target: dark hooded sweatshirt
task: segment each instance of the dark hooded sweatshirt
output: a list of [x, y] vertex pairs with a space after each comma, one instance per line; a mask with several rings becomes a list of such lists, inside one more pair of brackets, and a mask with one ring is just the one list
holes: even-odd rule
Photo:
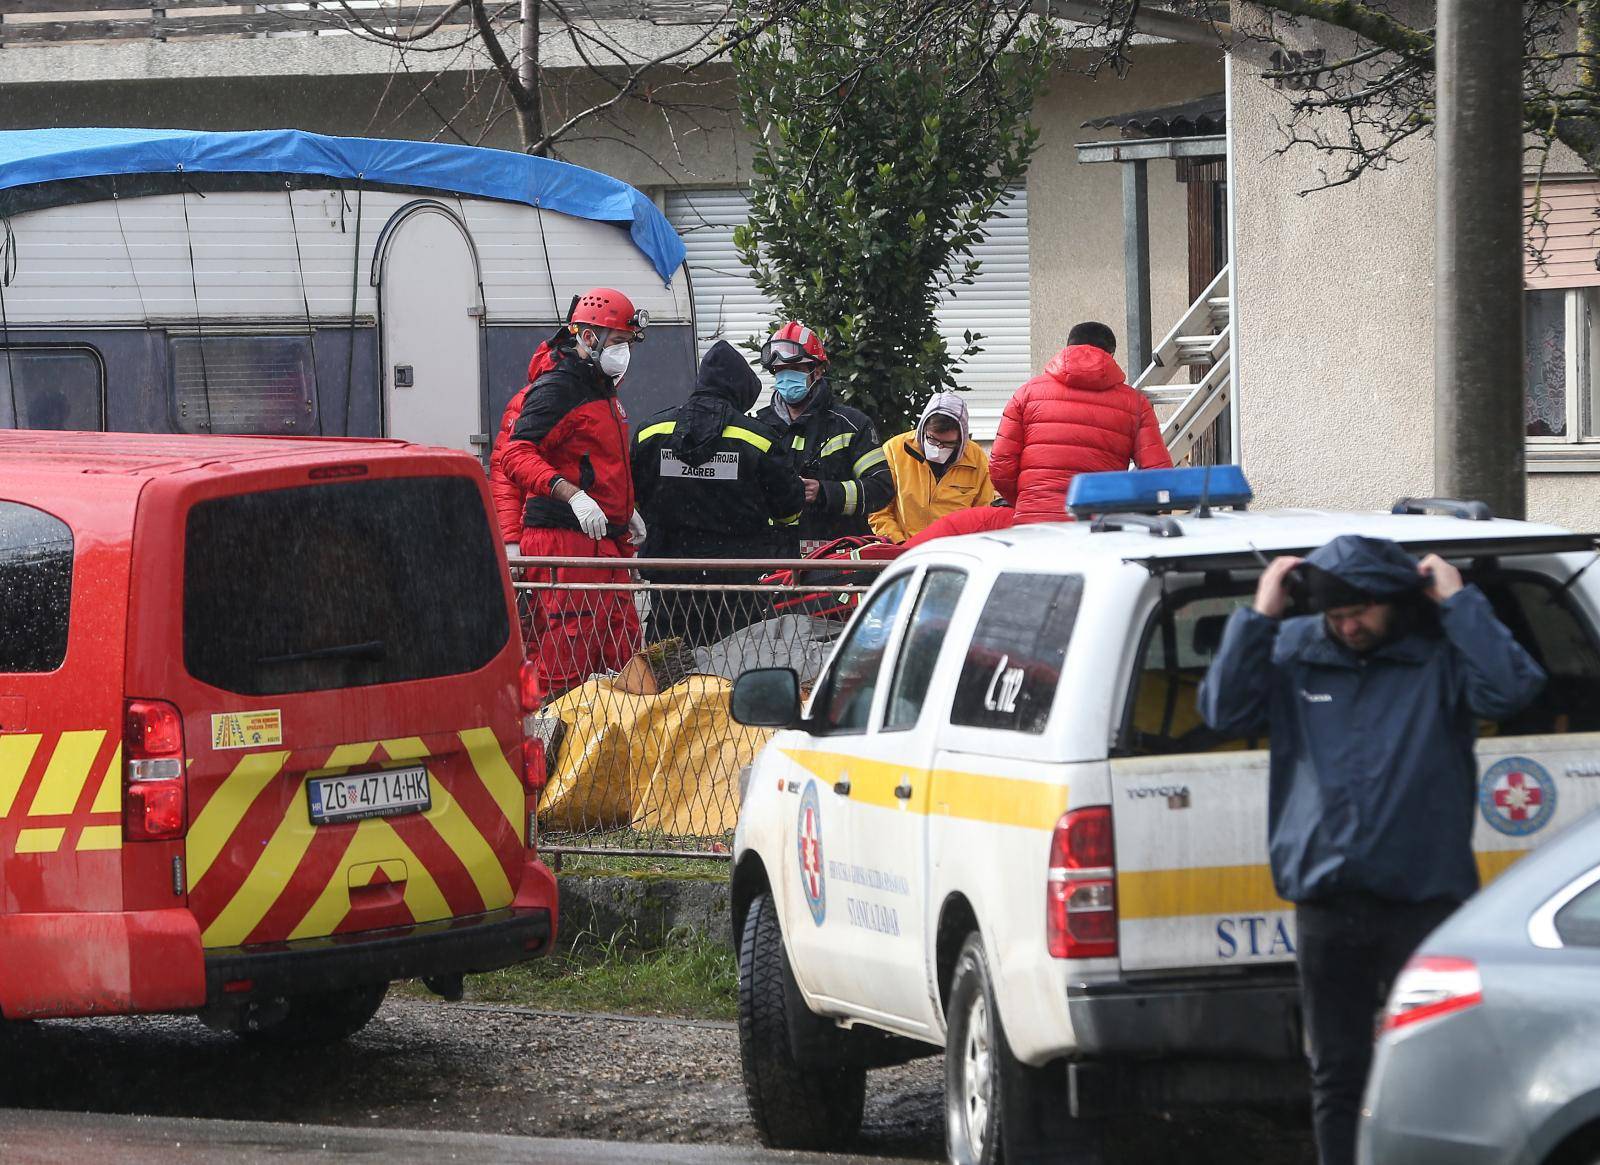
[[1270, 734], [1268, 844], [1277, 894], [1294, 903], [1309, 902], [1348, 892], [1363, 892], [1394, 901], [1465, 900], [1479, 885], [1471, 842], [1479, 774], [1474, 749], [1477, 719], [1503, 720], [1531, 704], [1543, 686], [1545, 674], [1494, 615], [1486, 596], [1470, 584], [1437, 607], [1438, 621], [1404, 618], [1405, 604], [1422, 601], [1416, 561], [1390, 541], [1342, 535], [1308, 557], [1310, 566], [1377, 600], [1400, 602], [1401, 631], [1382, 646], [1359, 655], [1328, 634], [1322, 615], [1273, 620], [1247, 607], [1233, 612], [1199, 695], [1200, 713], [1212, 729], [1234, 735]]
[[700, 366], [696, 387], [686, 403], [653, 416], [638, 429], [631, 457], [639, 508], [649, 530], [645, 553], [649, 557], [732, 557], [793, 556], [798, 551], [797, 528], [805, 494], [791, 456], [770, 427], [744, 414], [759, 397], [761, 383], [739, 351], [721, 340], [707, 352]]

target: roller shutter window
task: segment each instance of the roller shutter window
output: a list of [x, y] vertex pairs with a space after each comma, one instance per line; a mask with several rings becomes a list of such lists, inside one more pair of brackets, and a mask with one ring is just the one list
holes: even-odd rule
[[1600, 440], [1600, 270], [1596, 264], [1600, 236], [1600, 182], [1590, 181], [1549, 181], [1525, 188], [1526, 230], [1524, 324], [1527, 439], [1535, 445], [1575, 444]]
[[[941, 331], [952, 350], [959, 351], [965, 329], [980, 333], [983, 351], [966, 362], [958, 373], [973, 420], [974, 436], [992, 440], [1006, 401], [1031, 376], [1029, 263], [1026, 188], [1012, 188], [998, 215], [989, 221], [984, 239], [974, 251], [983, 266], [975, 285], [955, 289], [938, 312]], [[699, 352], [721, 338], [741, 348], [745, 340], [764, 337], [778, 308], [760, 292], [733, 246], [733, 230], [747, 219], [749, 202], [744, 189], [672, 190], [666, 196], [666, 214], [684, 239], [693, 287]], [[745, 351], [754, 365], [756, 353]]]

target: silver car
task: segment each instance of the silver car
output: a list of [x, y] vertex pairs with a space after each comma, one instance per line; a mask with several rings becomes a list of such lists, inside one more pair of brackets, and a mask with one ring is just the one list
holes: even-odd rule
[[1521, 861], [1460, 909], [1426, 940], [1393, 986], [1365, 1099], [1359, 1158], [1363, 1165], [1592, 1165], [1600, 1164], [1600, 817], [1599, 813], [1584, 818]]

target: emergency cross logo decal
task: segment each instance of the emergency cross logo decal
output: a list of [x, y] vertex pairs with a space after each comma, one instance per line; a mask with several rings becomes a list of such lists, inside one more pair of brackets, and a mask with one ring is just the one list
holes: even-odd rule
[[811, 779], [807, 784], [800, 801], [797, 823], [797, 847], [802, 887], [815, 924], [821, 926], [826, 916], [825, 885], [819, 800], [817, 782]]
[[1535, 761], [1524, 757], [1511, 757], [1499, 761], [1486, 771], [1480, 783], [1479, 804], [1485, 820], [1497, 831], [1513, 836], [1525, 836], [1542, 829], [1554, 815], [1557, 797], [1556, 785], [1548, 772]]

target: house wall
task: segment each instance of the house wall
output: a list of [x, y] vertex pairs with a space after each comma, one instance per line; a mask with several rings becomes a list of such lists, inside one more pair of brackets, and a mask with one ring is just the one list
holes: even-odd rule
[[[1235, 363], [1243, 464], [1262, 505], [1385, 509], [1399, 496], [1433, 494], [1433, 274], [1434, 148], [1430, 139], [1415, 138], [1400, 151], [1403, 160], [1347, 186], [1321, 190], [1327, 156], [1304, 147], [1280, 154], [1292, 96], [1260, 79], [1263, 64], [1236, 60], [1231, 83], [1235, 192]], [[1591, 529], [1600, 511], [1600, 473], [1531, 473], [1528, 518]], [[1290, 48], [1327, 47], [1331, 59], [1346, 45], [1307, 24]], [[1574, 160], [1555, 158], [1558, 170]]]
[[[1218, 51], [1190, 46], [1140, 45], [1128, 76], [1089, 78], [1066, 69], [1057, 74], [1035, 110], [1042, 141], [1029, 175], [1032, 355], [1038, 368], [1061, 347], [1072, 323], [1098, 318], [1122, 333], [1124, 316], [1120, 166], [1078, 164], [1072, 144], [1115, 135], [1080, 128], [1088, 118], [1195, 98], [1222, 88], [1222, 65]], [[332, 134], [451, 139], [440, 131], [440, 111], [454, 113], [473, 102], [463, 75], [353, 71], [330, 74], [175, 76], [150, 54], [170, 55], [202, 46], [175, 43], [140, 47], [142, 70], [118, 65], [118, 79], [0, 84], [0, 128], [89, 125], [174, 126], [203, 129], [291, 127]], [[607, 140], [578, 140], [563, 152], [568, 160], [610, 173], [645, 190], [675, 183], [709, 186], [741, 185], [749, 179], [749, 140], [739, 124], [730, 76], [724, 71], [695, 92], [695, 120], [628, 113], [626, 135], [606, 129]], [[1184, 188], [1175, 181], [1171, 162], [1150, 166], [1153, 325], [1157, 340], [1188, 304]], [[250, 42], [287, 55], [287, 67], [300, 69], [322, 49], [344, 61], [360, 51], [345, 38], [303, 38], [292, 41]], [[574, 82], [560, 81], [550, 91], [553, 108], [578, 108], [587, 95]], [[516, 123], [504, 117], [483, 144], [517, 148]], [[116, 47], [84, 46], [77, 54], [109, 69]], [[18, 48], [7, 52], [54, 54], [70, 76], [74, 50]], [[217, 46], [204, 48], [222, 63]]]

